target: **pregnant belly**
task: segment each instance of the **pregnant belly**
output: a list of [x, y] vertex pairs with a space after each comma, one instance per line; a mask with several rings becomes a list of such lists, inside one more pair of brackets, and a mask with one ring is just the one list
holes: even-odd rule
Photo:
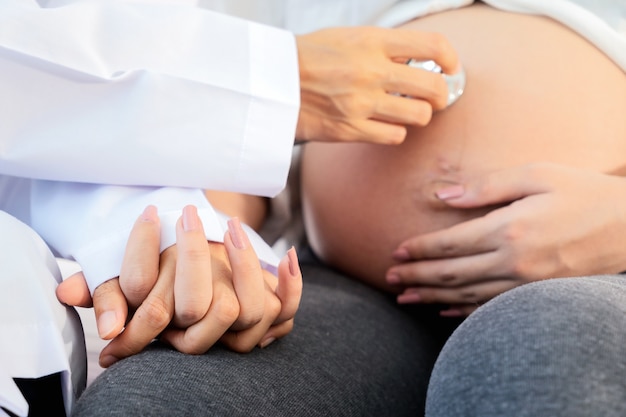
[[382, 288], [386, 269], [393, 263], [391, 253], [401, 241], [411, 236], [444, 228], [467, 219], [484, 214], [485, 210], [464, 211], [447, 208], [433, 196], [435, 189], [465, 176], [533, 162], [552, 162], [608, 172], [620, 169], [626, 162], [626, 78], [623, 71], [588, 42], [567, 28], [547, 18], [502, 12], [481, 4], [429, 16], [407, 23], [404, 27], [444, 33], [458, 50], [467, 74], [467, 84], [464, 96], [451, 107], [435, 115], [429, 127], [410, 129], [405, 142], [399, 146], [309, 143], [304, 147], [302, 163], [302, 189], [305, 226], [312, 249], [328, 264]]

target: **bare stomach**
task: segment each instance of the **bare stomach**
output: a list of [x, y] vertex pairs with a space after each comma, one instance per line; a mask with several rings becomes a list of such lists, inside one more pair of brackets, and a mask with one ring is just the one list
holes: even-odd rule
[[616, 170], [626, 164], [626, 80], [624, 72], [588, 42], [567, 28], [547, 18], [502, 12], [481, 4], [421, 18], [404, 25], [410, 28], [440, 32], [446, 35], [457, 49], [467, 74], [467, 84], [464, 96], [450, 108], [435, 115], [429, 127], [411, 129], [406, 140], [401, 146], [309, 143], [305, 146], [302, 162], [302, 185], [305, 226], [312, 249], [328, 264], [385, 289], [384, 273], [392, 263], [391, 253], [401, 241], [414, 235], [440, 229], [480, 215], [485, 211], [463, 211], [446, 208], [434, 196], [434, 189], [463, 176], [534, 162], [552, 162], [607, 172]]

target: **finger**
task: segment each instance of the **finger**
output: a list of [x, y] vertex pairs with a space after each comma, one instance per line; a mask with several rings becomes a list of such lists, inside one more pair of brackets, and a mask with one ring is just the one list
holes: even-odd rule
[[493, 251], [470, 256], [457, 257], [446, 259], [428, 259], [391, 266], [386, 274], [386, 279], [389, 284], [397, 286], [399, 285], [410, 286], [416, 285], [423, 286], [448, 287], [450, 288], [473, 284], [496, 278], [506, 274], [502, 252]]
[[281, 310], [281, 304], [279, 299], [274, 296], [274, 290], [268, 286], [264, 289], [269, 295], [265, 301], [265, 312], [261, 321], [256, 325], [245, 330], [237, 332], [228, 332], [223, 335], [220, 340], [224, 344], [230, 349], [237, 352], [244, 353], [251, 351], [262, 339], [267, 333]]
[[303, 285], [301, 270], [300, 270], [296, 251], [293, 247], [287, 252], [287, 256], [281, 260], [278, 269], [278, 285], [275, 292], [281, 303], [281, 308], [280, 313], [274, 321], [274, 325], [293, 319], [298, 309], [301, 298]]
[[102, 351], [100, 355], [100, 365], [106, 368], [121, 359], [140, 352], [168, 326], [173, 316], [174, 308], [174, 295], [173, 290], [175, 267], [175, 262], [162, 262], [159, 276], [153, 289], [135, 312], [132, 318], [127, 324], [123, 332], [113, 339]]
[[[403, 64], [394, 63], [390, 69], [388, 78], [384, 81], [384, 87], [388, 93], [398, 93], [408, 97], [401, 97], [395, 96], [397, 99], [404, 98], [424, 100], [437, 110], [446, 108], [448, 101], [448, 88], [444, 77], [440, 74], [420, 69], [413, 68]], [[407, 123], [410, 124], [426, 125], [430, 118], [425, 123], [420, 120], [420, 123]]]
[[460, 317], [467, 317], [477, 309], [481, 305], [473, 304], [455, 304], [457, 305], [452, 305], [448, 308], [444, 309], [440, 311], [440, 315], [443, 317], [455, 318]]
[[458, 184], [441, 188], [434, 193], [441, 200], [454, 207], [465, 208], [479, 207], [509, 203], [534, 194], [544, 193], [550, 190], [550, 168], [542, 164], [532, 164], [523, 166], [505, 169], [483, 174], [476, 178], [468, 180], [465, 184]]
[[201, 354], [207, 351], [222, 337], [238, 318], [239, 314], [239, 304], [230, 280], [226, 277], [222, 276], [215, 276], [213, 289], [214, 297], [207, 314], [199, 321], [185, 329], [168, 329], [161, 334], [160, 339], [170, 344], [177, 350], [184, 353], [193, 354]]
[[201, 220], [198, 216], [196, 206], [186, 206], [183, 210], [183, 214], [176, 227], [177, 239], [177, 253], [176, 276], [174, 285], [175, 307], [174, 324], [179, 327], [186, 328], [203, 318], [207, 313], [213, 296], [212, 289], [212, 274], [211, 253], [206, 239]]
[[231, 265], [235, 292], [239, 301], [240, 311], [238, 318], [230, 330], [237, 331], [249, 328], [259, 323], [263, 319], [265, 301], [263, 272], [258, 258], [238, 218], [235, 217], [228, 221], [228, 231], [225, 235], [224, 242]]
[[128, 307], [126, 299], [119, 284], [119, 280], [116, 278], [103, 283], [96, 288], [93, 295], [93, 304], [95, 312], [98, 331], [100, 337], [106, 340], [111, 339], [118, 335], [124, 327], [128, 312]]
[[127, 243], [119, 279], [119, 284], [127, 300], [130, 307], [135, 308], [141, 304], [155, 284], [158, 274], [160, 251], [160, 224], [156, 207], [149, 205], [134, 224]]
[[517, 281], [505, 277], [505, 278], [482, 282], [466, 286], [455, 288], [421, 287], [411, 287], [407, 289], [401, 294], [396, 297], [399, 304], [408, 304], [419, 303], [430, 304], [434, 303], [449, 304], [473, 304], [477, 306], [493, 298], [498, 295], [519, 285]]
[[91, 295], [82, 271], [78, 273], [71, 275], [58, 285], [56, 289], [56, 295], [59, 301], [70, 306], [91, 308], [93, 304]]
[[497, 250], [499, 245], [495, 237], [504, 220], [500, 218], [499, 210], [495, 210], [487, 215], [457, 224], [445, 229], [411, 238], [401, 243], [391, 256], [398, 261], [429, 259], [436, 259], [458, 257], [476, 255]]
[[393, 124], [401, 124], [417, 126], [424, 126], [428, 124], [432, 117], [433, 109], [432, 105], [428, 101], [389, 94], [381, 94], [380, 99], [376, 101], [375, 108], [371, 118]]
[[439, 33], [425, 32], [407, 29], [386, 29], [384, 36], [385, 45], [390, 58], [405, 62], [411, 58], [419, 60], [434, 60], [442, 69], [444, 73], [453, 74], [459, 71], [460, 65], [458, 56], [448, 39]]
[[354, 119], [346, 120], [338, 119], [334, 121], [329, 121], [327, 129], [330, 135], [325, 136], [344, 142], [363, 142], [383, 144], [399, 144], [403, 142], [406, 137], [407, 130], [405, 126], [371, 119]]
[[293, 329], [295, 313], [298, 309], [302, 292], [302, 277], [295, 249], [292, 247], [281, 261], [278, 268], [278, 284], [274, 287], [268, 283], [268, 289], [273, 296], [266, 298], [265, 314], [262, 321], [253, 327], [240, 332], [227, 332], [220, 341], [232, 350], [240, 352], [248, 352], [256, 346], [263, 348], [267, 346], [277, 339], [285, 336]]
[[289, 334], [293, 330], [294, 326], [294, 319], [289, 319], [291, 320], [284, 321], [279, 324], [273, 325], [264, 336], [263, 336], [258, 344], [258, 347], [263, 348], [268, 346], [275, 341]]

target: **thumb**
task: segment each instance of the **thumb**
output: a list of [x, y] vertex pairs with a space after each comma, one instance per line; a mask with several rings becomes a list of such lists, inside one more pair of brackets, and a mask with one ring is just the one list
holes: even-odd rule
[[303, 288], [302, 274], [300, 269], [296, 250], [292, 247], [280, 263], [278, 269], [278, 286], [275, 291], [281, 302], [282, 307], [279, 315], [275, 321], [274, 325], [287, 321], [293, 318], [298, 310]]
[[65, 279], [65, 280], [56, 287], [56, 295], [59, 301], [70, 306], [81, 307], [92, 307], [92, 298], [84, 276], [82, 272], [78, 272]]
[[120, 286], [118, 277], [100, 284], [94, 292], [93, 299], [93, 304], [95, 311], [99, 336], [103, 339], [111, 339], [120, 334], [125, 325], [128, 314], [128, 304]]
[[547, 192], [550, 188], [549, 177], [551, 173], [550, 169], [539, 165], [529, 165], [525, 166], [515, 167], [485, 173], [469, 179], [462, 184], [452, 184], [438, 189], [434, 192], [438, 199], [453, 207], [464, 208], [472, 208], [506, 204], [536, 194]]

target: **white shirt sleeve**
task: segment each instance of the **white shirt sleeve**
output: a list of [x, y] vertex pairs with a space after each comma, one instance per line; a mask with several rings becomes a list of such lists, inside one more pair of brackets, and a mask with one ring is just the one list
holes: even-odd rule
[[[125, 248], [131, 228], [146, 206], [150, 204], [157, 206], [161, 223], [161, 250], [175, 244], [175, 225], [185, 205], [192, 204], [197, 207], [208, 240], [222, 242], [227, 228], [225, 215], [215, 212], [201, 190], [184, 188], [165, 188], [114, 186], [44, 181], [33, 181], [30, 194], [30, 224], [40, 234], [57, 254], [65, 258], [76, 260], [81, 266], [91, 291], [103, 282], [119, 275]], [[263, 267], [276, 274], [279, 259], [268, 245], [248, 227], [247, 232]]]
[[273, 196], [285, 185], [299, 109], [299, 80], [295, 40], [292, 33], [183, 4], [122, 0], [57, 1], [55, 7], [41, 6], [56, 3], [31, 0], [1, 0], [0, 5], [0, 149], [0, 173], [42, 179], [127, 185], [178, 186], [219, 189]]

